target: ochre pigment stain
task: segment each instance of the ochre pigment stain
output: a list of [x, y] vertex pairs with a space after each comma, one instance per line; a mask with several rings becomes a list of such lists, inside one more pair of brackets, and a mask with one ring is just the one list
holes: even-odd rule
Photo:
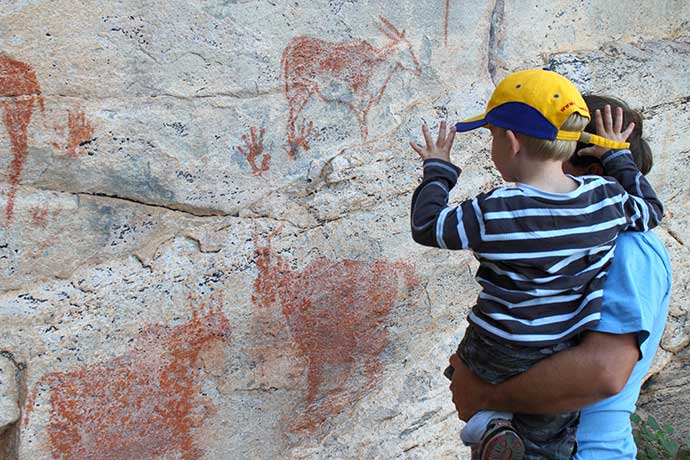
[[48, 221], [48, 210], [46, 206], [37, 207], [33, 207], [30, 211], [31, 219], [31, 224], [35, 227], [46, 228]]
[[201, 424], [205, 406], [212, 405], [210, 401], [200, 401], [196, 396], [200, 391], [198, 382], [201, 363], [200, 352], [214, 341], [227, 342], [230, 332], [229, 321], [222, 311], [220, 306], [211, 308], [206, 312], [194, 313], [191, 320], [177, 327], [151, 326], [135, 340], [135, 347], [126, 355], [73, 371], [46, 374], [36, 385], [28, 401], [24, 425], [28, 424], [30, 412], [35, 407], [38, 390], [49, 388], [50, 415], [47, 432], [54, 460], [155, 460], [161, 458], [196, 460], [203, 458], [203, 452], [192, 437], [192, 430]]
[[78, 149], [82, 144], [92, 140], [94, 133], [94, 129], [86, 118], [84, 112], [75, 112], [77, 113], [68, 112], [68, 129], [67, 154], [71, 157], [75, 158], [79, 156]]
[[[264, 135], [265, 131], [262, 127], [257, 134], [257, 129], [251, 126], [249, 135], [245, 134], [241, 137], [245, 145], [243, 146], [238, 146], [237, 149], [246, 159], [252, 169], [253, 175], [260, 176], [270, 168], [270, 163], [271, 155], [264, 150]], [[257, 158], [262, 156], [261, 165], [257, 165]]]
[[[392, 78], [398, 71], [405, 70], [421, 76], [421, 68], [410, 43], [402, 32], [385, 18], [381, 17], [377, 28], [390, 40], [388, 45], [378, 48], [363, 40], [344, 42], [332, 42], [305, 36], [297, 37], [291, 40], [282, 55], [282, 68], [285, 81], [285, 91], [289, 106], [287, 129], [289, 157], [295, 158], [299, 151], [309, 149], [308, 139], [314, 124], [305, 120], [303, 112], [308, 102], [314, 98], [324, 102], [343, 105], [356, 117], [359, 124], [362, 139], [366, 141], [368, 134], [368, 117], [371, 110], [379, 104]], [[406, 53], [412, 66], [407, 68], [399, 59]]]
[[0, 103], [3, 113], [3, 122], [10, 140], [13, 159], [9, 167], [9, 178], [10, 188], [5, 211], [6, 223], [11, 222], [14, 208], [14, 201], [19, 184], [23, 166], [28, 154], [28, 127], [32, 116], [34, 105], [37, 99], [41, 107], [44, 101], [40, 97], [41, 91], [36, 75], [30, 66], [0, 54]]
[[267, 247], [256, 247], [259, 274], [254, 283], [255, 292], [254, 301], [261, 308], [279, 307], [297, 347], [308, 363], [306, 397], [306, 406], [302, 417], [291, 417], [291, 431], [312, 431], [341, 411], [363, 397], [377, 384], [382, 363], [379, 357], [389, 343], [386, 321], [392, 306], [400, 296], [401, 282], [409, 289], [418, 284], [412, 267], [405, 263], [380, 260], [365, 262], [351, 260], [335, 261], [320, 257], [300, 271], [290, 269], [286, 261]]

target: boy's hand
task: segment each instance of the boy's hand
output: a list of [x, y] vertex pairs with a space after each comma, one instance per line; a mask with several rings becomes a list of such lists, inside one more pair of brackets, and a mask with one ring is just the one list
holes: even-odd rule
[[[633, 131], [635, 124], [631, 123], [625, 130], [621, 132], [623, 121], [623, 111], [621, 107], [616, 107], [615, 119], [612, 118], [611, 106], [607, 104], [604, 109], [604, 115], [602, 120], [601, 110], [597, 109], [594, 115], [597, 134], [608, 139], [616, 141], [625, 142]], [[581, 156], [584, 155], [600, 158], [610, 149], [598, 146], [591, 146], [580, 150], [576, 153]]]
[[453, 125], [447, 132], [446, 127], [446, 122], [442, 121], [440, 125], [438, 137], [435, 143], [433, 141], [427, 125], [424, 123], [422, 126], [422, 132], [426, 143], [426, 147], [423, 147], [415, 142], [409, 142], [413, 150], [418, 153], [422, 160], [433, 159], [440, 159], [450, 162], [450, 152], [454, 139], [456, 131]]

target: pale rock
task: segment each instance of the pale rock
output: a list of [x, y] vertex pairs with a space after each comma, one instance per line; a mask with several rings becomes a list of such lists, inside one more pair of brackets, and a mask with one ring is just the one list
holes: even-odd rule
[[4, 356], [0, 356], [0, 434], [10, 425], [16, 422], [20, 416], [18, 390], [16, 376], [17, 369], [13, 362]]
[[[132, 458], [447, 459], [468, 458], [442, 371], [466, 329], [465, 319], [478, 294], [475, 259], [468, 252], [447, 252], [418, 246], [409, 235], [410, 198], [421, 178], [421, 161], [407, 144], [421, 141], [422, 121], [435, 131], [443, 118], [451, 122], [481, 113], [496, 83], [508, 72], [547, 65], [573, 79], [583, 90], [619, 96], [643, 111], [646, 134], [656, 158], [650, 178], [666, 208], [666, 218], [657, 232], [668, 248], [674, 270], [669, 322], [641, 402], [645, 410], [658, 411], [682, 425], [688, 398], [681, 390], [690, 335], [689, 198], [689, 10], [670, 0], [643, 3], [563, 0], [529, 5], [504, 0], [388, 3], [369, 0], [320, 0], [301, 2], [196, 0], [172, 2], [25, 0], [4, 3], [0, 11], [0, 58], [20, 69], [0, 84], [32, 89], [30, 115], [12, 112], [13, 100], [2, 93], [0, 105], [27, 123], [0, 124], [0, 350], [13, 350], [26, 362], [26, 412], [17, 453], [20, 460], [71, 458]], [[484, 129], [458, 136], [450, 158], [464, 170], [449, 200], [452, 205], [503, 184], [490, 159], [490, 134]], [[17, 390], [3, 386], [0, 412], [8, 424], [17, 420]], [[3, 385], [16, 370], [0, 358]]]

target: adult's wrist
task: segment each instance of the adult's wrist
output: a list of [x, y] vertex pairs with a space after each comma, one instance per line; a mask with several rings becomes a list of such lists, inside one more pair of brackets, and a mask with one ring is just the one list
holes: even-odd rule
[[500, 384], [492, 384], [486, 383], [482, 388], [478, 395], [479, 404], [488, 410], [492, 410], [501, 411], [505, 410], [506, 402], [506, 393], [500, 390]]

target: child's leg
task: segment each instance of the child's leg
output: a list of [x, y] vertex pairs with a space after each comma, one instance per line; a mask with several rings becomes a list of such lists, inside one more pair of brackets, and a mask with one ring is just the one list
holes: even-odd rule
[[[460, 357], [469, 368], [482, 379], [490, 383], [498, 383], [506, 379], [504, 364], [491, 362], [492, 344], [488, 343], [485, 337], [478, 333], [475, 326], [470, 325], [466, 330], [457, 352]], [[480, 411], [469, 420], [461, 432], [461, 439], [465, 445], [479, 444], [491, 421], [495, 419], [512, 420], [512, 414], [503, 412], [487, 411]], [[452, 375], [452, 368], [448, 368], [445, 373], [449, 380]]]
[[514, 414], [513, 425], [523, 440], [526, 452], [524, 460], [565, 459], [570, 459], [575, 449], [576, 443], [576, 434], [579, 418], [579, 412], [558, 414], [551, 416], [519, 414]]
[[464, 444], [468, 446], [475, 445], [481, 443], [482, 438], [491, 422], [495, 420], [512, 420], [513, 414], [505, 412], [487, 411], [484, 410], [477, 413], [471, 417], [461, 432], [461, 438]]
[[[478, 376], [489, 383], [497, 383], [524, 372], [539, 361], [556, 352], [574, 345], [576, 341], [543, 348], [532, 348], [513, 345], [479, 333], [476, 327], [469, 326], [458, 349], [458, 354], [466, 365]], [[515, 419], [512, 424], [520, 438], [527, 436], [525, 447], [525, 460], [548, 459], [569, 459], [574, 444], [567, 440], [565, 435], [571, 427], [574, 434], [577, 424], [577, 414], [561, 414], [553, 417], [543, 416], [528, 416], [510, 417]], [[485, 433], [489, 436], [493, 433], [486, 433], [489, 424], [506, 418], [506, 414], [501, 414], [494, 418], [490, 415], [497, 414], [489, 412], [488, 415], [482, 415], [475, 421], [470, 420], [465, 428], [470, 430], [469, 433], [461, 435], [462, 439], [476, 440], [478, 434], [483, 444], [486, 440]], [[562, 456], [544, 455], [540, 453], [544, 448], [536, 446], [548, 438], [546, 450], [564, 452], [570, 447], [569, 453]]]

